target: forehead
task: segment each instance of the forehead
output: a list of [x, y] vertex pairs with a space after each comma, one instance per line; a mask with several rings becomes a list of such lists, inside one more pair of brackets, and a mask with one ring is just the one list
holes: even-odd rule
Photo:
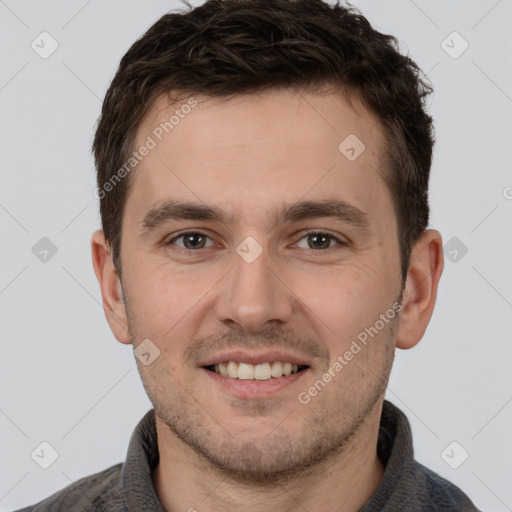
[[386, 185], [382, 179], [384, 143], [381, 126], [375, 116], [354, 97], [351, 105], [339, 94], [317, 94], [281, 90], [255, 95], [240, 95], [229, 99], [193, 96], [194, 103], [186, 100], [171, 105], [167, 96], [161, 96], [154, 103], [137, 131], [134, 148], [142, 147], [150, 138], [155, 145], [137, 165], [132, 176], [131, 195], [140, 208], [148, 208], [170, 197], [215, 203], [228, 209], [237, 205], [239, 220], [247, 212], [253, 222], [260, 218], [275, 218], [276, 211], [282, 208], [282, 204], [296, 202], [299, 198], [308, 199], [337, 196], [363, 210], [381, 205], [389, 209], [390, 204]]

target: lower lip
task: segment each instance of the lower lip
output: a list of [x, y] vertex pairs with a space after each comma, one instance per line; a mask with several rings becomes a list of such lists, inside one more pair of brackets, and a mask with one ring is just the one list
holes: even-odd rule
[[237, 397], [245, 399], [264, 398], [271, 397], [297, 381], [306, 373], [310, 370], [308, 368], [294, 374], [266, 380], [248, 380], [226, 377], [206, 369], [202, 369], [212, 381], [222, 386], [228, 392]]

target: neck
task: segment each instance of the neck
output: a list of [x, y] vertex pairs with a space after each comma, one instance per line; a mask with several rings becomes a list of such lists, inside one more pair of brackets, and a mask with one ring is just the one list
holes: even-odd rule
[[241, 484], [228, 479], [217, 469], [211, 467], [208, 462], [175, 436], [157, 416], [156, 422], [160, 461], [153, 474], [153, 481], [161, 503], [167, 512], [186, 511], [237, 512], [241, 509], [248, 512], [265, 512], [270, 508], [281, 512], [296, 511], [298, 503], [306, 510], [312, 510], [356, 512], [367, 502], [378, 487], [384, 474], [384, 468], [377, 455], [377, 442], [382, 405], [382, 401], [373, 410], [342, 452], [328, 461], [296, 477], [293, 481], [277, 482], [269, 488], [258, 485]]

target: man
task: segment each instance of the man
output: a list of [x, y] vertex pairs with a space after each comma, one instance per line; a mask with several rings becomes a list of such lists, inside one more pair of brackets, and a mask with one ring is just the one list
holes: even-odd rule
[[106, 95], [94, 143], [103, 230], [92, 235], [93, 266], [101, 288], [105, 313], [116, 340], [133, 346], [141, 379], [154, 408], [145, 415], [133, 433], [126, 461], [77, 482], [27, 510], [182, 511], [476, 511], [476, 507], [461, 490], [414, 460], [410, 428], [404, 414], [384, 398], [396, 348], [409, 349], [420, 341], [432, 315], [443, 264], [441, 234], [427, 227], [429, 214], [427, 191], [433, 144], [432, 119], [424, 110], [424, 97], [431, 91], [415, 63], [398, 52], [395, 38], [376, 32], [358, 11], [318, 0], [211, 0], [192, 10], [164, 15], [128, 50]]

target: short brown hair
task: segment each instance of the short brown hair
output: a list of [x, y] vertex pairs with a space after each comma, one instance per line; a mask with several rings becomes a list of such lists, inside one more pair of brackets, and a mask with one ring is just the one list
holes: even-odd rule
[[[225, 97], [274, 89], [315, 90], [326, 86], [355, 91], [364, 104], [380, 121], [386, 142], [385, 164], [388, 170], [383, 176], [392, 195], [397, 222], [403, 284], [406, 276], [412, 247], [425, 230], [429, 220], [428, 185], [434, 141], [432, 119], [425, 111], [424, 99], [433, 90], [415, 62], [400, 53], [397, 38], [377, 32], [353, 6], [330, 5], [321, 0], [208, 0], [194, 9], [185, 1], [188, 9], [163, 15], [125, 54], [105, 97], [93, 144], [99, 191], [103, 189], [130, 156], [138, 127], [157, 97], [177, 91], [214, 97]], [[100, 196], [100, 213], [105, 236], [111, 248], [114, 265], [121, 276], [120, 253], [122, 218], [131, 180], [129, 175]]]

